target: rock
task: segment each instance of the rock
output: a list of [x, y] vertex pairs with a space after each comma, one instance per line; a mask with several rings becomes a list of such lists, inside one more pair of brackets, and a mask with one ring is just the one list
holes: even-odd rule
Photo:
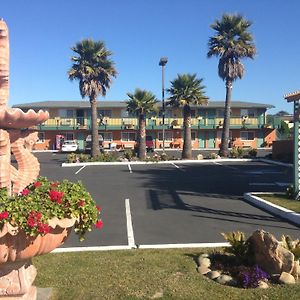
[[204, 253], [200, 255], [199, 254], [198, 261], [199, 263], [199, 259], [205, 258], [209, 258], [210, 257], [209, 254], [205, 253]]
[[267, 283], [264, 281], [259, 281], [258, 286], [258, 288], [265, 289], [269, 287]]
[[236, 285], [236, 284], [232, 277], [228, 275], [220, 275], [220, 276], [216, 278], [216, 282], [217, 282], [224, 285]]
[[219, 277], [221, 274], [219, 271], [211, 271], [206, 274], [208, 278], [213, 280]]
[[300, 276], [300, 271], [299, 260], [295, 261], [294, 260], [294, 265], [291, 273], [294, 277], [297, 281], [298, 280]]
[[197, 269], [200, 274], [204, 275], [210, 272], [212, 270], [207, 267], [208, 266], [201, 265], [197, 268]]
[[207, 266], [205, 267], [209, 268], [211, 264], [211, 260], [207, 257], [200, 257], [199, 256], [198, 261], [199, 266]]
[[262, 230], [256, 230], [249, 239], [250, 245], [254, 254], [254, 259], [255, 263], [259, 265], [263, 269], [270, 274], [280, 274], [283, 272], [291, 273], [294, 266], [294, 256], [291, 252], [280, 245], [280, 244], [273, 235], [269, 233]]
[[279, 283], [286, 284], [295, 284], [296, 281], [295, 280], [294, 276], [291, 275], [291, 274], [284, 272], [282, 272], [279, 278]]

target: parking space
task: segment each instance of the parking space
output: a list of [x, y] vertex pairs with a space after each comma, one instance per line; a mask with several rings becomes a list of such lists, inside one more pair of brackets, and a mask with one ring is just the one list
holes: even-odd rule
[[125, 202], [130, 203], [130, 212], [132, 223], [132, 232], [135, 244], [140, 245], [224, 242], [220, 232], [239, 230], [250, 233], [256, 229], [262, 228], [273, 233], [279, 238], [282, 234], [289, 234], [299, 238], [299, 228], [281, 220], [243, 201], [242, 193], [252, 191], [284, 191], [285, 187], [283, 184], [292, 181], [292, 169], [260, 162], [207, 162], [199, 164], [181, 163], [137, 165], [131, 164], [115, 166], [91, 166], [71, 168], [61, 168], [60, 163], [64, 157], [60, 155], [44, 154], [40, 156], [41, 166], [41, 174], [57, 180], [65, 178], [72, 180], [81, 180], [93, 196], [98, 205], [102, 206], [104, 226], [102, 230], [95, 230], [88, 235], [84, 243], [79, 243], [73, 234], [64, 247], [110, 246], [119, 245], [128, 245], [128, 215], [126, 216]]

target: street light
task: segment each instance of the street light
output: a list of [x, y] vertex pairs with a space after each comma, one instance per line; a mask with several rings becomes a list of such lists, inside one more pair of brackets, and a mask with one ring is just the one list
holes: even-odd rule
[[164, 67], [167, 63], [168, 62], [168, 58], [166, 57], [162, 57], [161, 59], [160, 57], [159, 66], [163, 67], [162, 68], [162, 124], [163, 144], [163, 153], [165, 153], [165, 108], [164, 93], [165, 89], [164, 88]]

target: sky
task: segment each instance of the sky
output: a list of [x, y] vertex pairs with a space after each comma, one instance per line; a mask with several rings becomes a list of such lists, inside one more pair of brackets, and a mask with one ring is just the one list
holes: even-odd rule
[[1, 0], [0, 17], [6, 21], [10, 34], [10, 92], [9, 105], [31, 102], [54, 100], [81, 100], [78, 83], [68, 81], [67, 71], [71, 66], [72, 46], [82, 39], [89, 38], [104, 41], [107, 48], [113, 52], [113, 58], [118, 74], [105, 98], [99, 96], [98, 100], [115, 101], [127, 100], [127, 92], [132, 93], [137, 88], [149, 90], [161, 99], [162, 82], [161, 68], [158, 64], [160, 57], [168, 57], [168, 62], [165, 68], [165, 88], [169, 87], [170, 81], [176, 78], [177, 74], [188, 73], [197, 73], [198, 78], [204, 78], [203, 82], [206, 87], [206, 95], [213, 101], [223, 101], [225, 97], [225, 84], [217, 75], [218, 58], [207, 58], [208, 40], [215, 32], [209, 27], [216, 19], [220, 19], [224, 13], [239, 13], [252, 22], [251, 30], [258, 53], [254, 60], [250, 59], [243, 60], [245, 71], [243, 79], [235, 82], [233, 88], [233, 100], [270, 104], [276, 106], [269, 113], [275, 113], [281, 110], [292, 112], [293, 108], [291, 103], [286, 103], [283, 96], [288, 93], [300, 90], [300, 36], [300, 0], [169, 0], [112, 0], [108, 1], [96, 0], [53, 0], [49, 1], [33, 0]]

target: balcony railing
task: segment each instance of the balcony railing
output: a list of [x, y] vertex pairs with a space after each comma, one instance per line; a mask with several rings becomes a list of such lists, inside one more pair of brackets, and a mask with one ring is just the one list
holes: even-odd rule
[[[65, 118], [55, 117], [57, 118], [50, 119], [40, 125], [40, 128], [48, 129], [91, 129], [91, 118], [76, 117], [78, 118]], [[102, 119], [97, 119], [98, 126], [100, 129], [104, 127], [110, 129], [137, 129], [138, 123], [138, 118], [113, 118], [105, 117]], [[263, 118], [252, 118], [230, 117], [230, 127], [234, 128], [235, 127], [237, 128], [250, 127], [252, 128], [257, 127], [267, 126]], [[223, 118], [206, 118], [198, 117], [191, 119], [191, 124], [192, 128], [222, 128], [223, 124]], [[183, 118], [165, 118], [165, 128], [182, 128], [183, 124]], [[146, 119], [146, 126], [150, 128], [156, 129], [160, 129], [163, 123], [162, 118], [158, 117], [154, 117]]]

